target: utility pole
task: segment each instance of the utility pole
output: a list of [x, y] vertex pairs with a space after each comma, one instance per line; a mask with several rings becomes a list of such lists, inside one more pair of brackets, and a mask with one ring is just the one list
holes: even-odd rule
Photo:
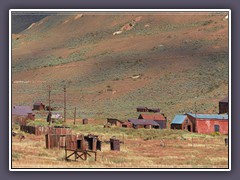
[[51, 86], [49, 84], [49, 114], [51, 111], [51, 101], [50, 97], [51, 93]]
[[51, 97], [50, 99], [51, 91], [51, 86], [50, 85], [48, 86], [49, 90], [49, 108], [48, 106], [49, 110], [48, 108], [49, 113], [48, 111], [47, 121], [49, 124], [49, 126], [52, 122], [51, 115], [52, 117], [51, 112]]
[[76, 108], [75, 106], [74, 113], [74, 124], [75, 126], [76, 116]]
[[64, 85], [64, 123], [66, 123], [66, 85]]

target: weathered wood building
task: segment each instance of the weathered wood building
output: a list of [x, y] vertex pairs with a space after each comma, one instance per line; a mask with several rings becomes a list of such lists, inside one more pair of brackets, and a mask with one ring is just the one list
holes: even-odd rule
[[159, 124], [159, 128], [161, 129], [165, 129], [166, 127], [167, 121], [167, 117], [164, 116], [164, 114], [159, 114], [156, 113], [152, 114], [140, 114], [138, 118], [139, 119], [143, 119], [152, 120]]
[[187, 130], [191, 132], [193, 132], [193, 127], [192, 122], [188, 119], [187, 115], [176, 115], [171, 123], [171, 129]]
[[45, 105], [41, 102], [35, 102], [33, 105], [33, 110], [39, 110], [37, 111], [44, 110], [45, 110]]
[[219, 114], [229, 113], [229, 106], [228, 97], [226, 97], [220, 101], [219, 102]]
[[210, 134], [214, 132], [218, 132], [222, 134], [228, 134], [228, 124], [229, 126], [228, 115], [226, 114], [196, 114], [188, 113], [187, 116], [188, 119], [192, 122], [193, 126], [193, 132], [195, 132], [205, 134]]
[[132, 123], [132, 127], [136, 129], [141, 128], [152, 129], [150, 128], [159, 129], [159, 124], [153, 120], [139, 119], [128, 119], [129, 122]]
[[139, 106], [135, 109], [137, 109], [137, 112], [148, 112], [148, 108], [143, 106]]
[[29, 106], [13, 106], [12, 111], [12, 122], [15, 123], [19, 123], [20, 125], [25, 124], [26, 124], [26, 120], [35, 120], [35, 114], [33, 112], [31, 107]]
[[115, 126], [122, 127], [123, 121], [113, 118], [107, 118], [107, 124], [112, 125], [110, 126]]

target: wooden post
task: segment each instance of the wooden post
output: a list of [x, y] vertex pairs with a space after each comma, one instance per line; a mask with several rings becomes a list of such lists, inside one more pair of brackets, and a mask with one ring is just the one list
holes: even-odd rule
[[51, 102], [50, 98], [51, 90], [51, 86], [49, 84], [49, 114], [51, 111]]
[[66, 85], [64, 85], [64, 123], [66, 123]]
[[74, 113], [74, 124], [75, 126], [76, 116], [76, 108], [75, 106]]

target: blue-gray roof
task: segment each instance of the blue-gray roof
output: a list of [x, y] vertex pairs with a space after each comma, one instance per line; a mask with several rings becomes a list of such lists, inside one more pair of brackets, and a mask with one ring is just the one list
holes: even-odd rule
[[188, 113], [188, 115], [189, 115], [196, 118], [203, 119], [228, 119], [228, 115], [226, 114], [196, 114], [196, 115], [192, 113]]
[[12, 111], [12, 115], [24, 116], [29, 114], [27, 113], [32, 113], [33, 114], [32, 108], [29, 106], [13, 106]]
[[139, 119], [129, 119], [127, 120], [133, 124], [138, 125], [153, 125], [158, 126], [160, 125], [153, 120]]
[[187, 116], [188, 115], [176, 115], [173, 120], [171, 124], [182, 124]]

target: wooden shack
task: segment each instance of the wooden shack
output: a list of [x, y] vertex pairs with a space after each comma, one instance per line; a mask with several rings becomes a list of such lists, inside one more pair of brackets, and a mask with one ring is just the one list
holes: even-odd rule
[[135, 109], [137, 109], [137, 112], [148, 112], [148, 108], [143, 106], [139, 106]]
[[13, 123], [16, 123], [22, 125], [26, 125], [26, 121], [29, 120], [35, 120], [35, 114], [33, 112], [31, 107], [29, 106], [13, 106], [12, 111], [12, 119]]
[[165, 114], [155, 113], [153, 114], [140, 114], [138, 118], [139, 119], [153, 120], [154, 121], [159, 124], [159, 128], [162, 129], [166, 129], [167, 119], [168, 118], [163, 115]]
[[[97, 150], [100, 150], [101, 152], [101, 142], [98, 137], [99, 136], [95, 135], [90, 134], [86, 136], [82, 135], [76, 135], [66, 136], [65, 143], [66, 143], [65, 148], [65, 159], [68, 160], [73, 156], [75, 161], [79, 158], [83, 160], [87, 160], [87, 157], [92, 155], [89, 154], [92, 153], [95, 155], [95, 162], [97, 159]], [[70, 154], [67, 153], [70, 152]]]
[[41, 102], [37, 101], [39, 102], [35, 102], [33, 105], [33, 110], [39, 110], [37, 111], [44, 110], [45, 110], [45, 105]]
[[152, 120], [142, 119], [128, 119], [128, 120], [132, 125], [134, 129], [142, 128], [149, 129], [153, 128], [155, 129], [159, 129], [159, 124]]
[[219, 102], [219, 114], [229, 113], [229, 106], [228, 97], [226, 97], [220, 101]]
[[193, 131], [193, 127], [192, 122], [188, 119], [187, 115], [176, 115], [171, 123], [171, 129], [186, 130], [187, 130], [191, 132]]
[[110, 126], [115, 126], [122, 127], [123, 121], [113, 118], [107, 118], [107, 124], [112, 125]]

